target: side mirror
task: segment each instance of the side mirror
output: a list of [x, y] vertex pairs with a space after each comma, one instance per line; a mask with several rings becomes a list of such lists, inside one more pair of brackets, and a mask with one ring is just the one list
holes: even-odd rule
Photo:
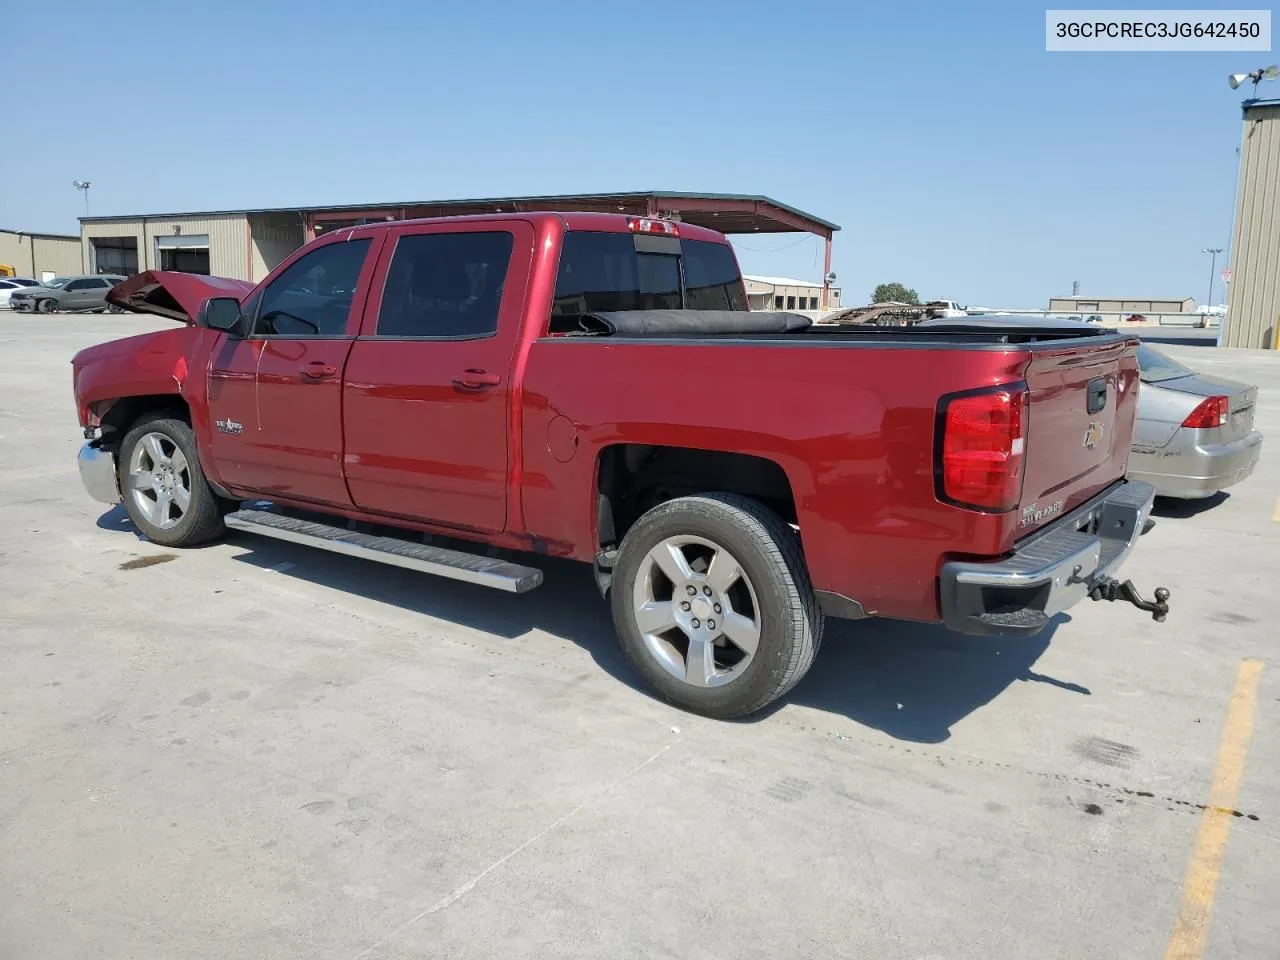
[[232, 296], [206, 299], [202, 304], [197, 322], [201, 326], [225, 332], [234, 337], [243, 338], [247, 333], [247, 318], [242, 314], [240, 301]]

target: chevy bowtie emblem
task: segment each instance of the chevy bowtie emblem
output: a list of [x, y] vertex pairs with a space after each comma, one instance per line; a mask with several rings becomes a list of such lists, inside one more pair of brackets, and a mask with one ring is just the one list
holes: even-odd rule
[[1083, 447], [1090, 450], [1094, 449], [1103, 436], [1104, 428], [1100, 422], [1095, 420], [1089, 423], [1084, 434], [1083, 441]]

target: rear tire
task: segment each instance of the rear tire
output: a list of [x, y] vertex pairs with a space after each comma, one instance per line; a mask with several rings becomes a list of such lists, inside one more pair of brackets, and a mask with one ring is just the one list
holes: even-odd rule
[[752, 499], [732, 494], [710, 493], [673, 499], [650, 509], [629, 529], [620, 546], [611, 584], [612, 615], [623, 650], [651, 687], [667, 700], [689, 711], [727, 720], [756, 712], [789, 691], [810, 669], [820, 644], [823, 621], [796, 534], [779, 516]]
[[194, 433], [187, 423], [168, 412], [159, 411], [144, 416], [131, 427], [120, 446], [117, 463], [119, 485], [129, 517], [140, 532], [153, 542], [172, 547], [193, 546], [215, 538], [225, 531], [223, 518], [230, 504], [215, 494], [206, 481], [199, 461]]

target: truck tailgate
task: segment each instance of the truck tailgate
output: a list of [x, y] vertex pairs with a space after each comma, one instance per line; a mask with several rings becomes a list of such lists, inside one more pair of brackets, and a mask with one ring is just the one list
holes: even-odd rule
[[1020, 538], [1078, 505], [1125, 475], [1134, 428], [1139, 380], [1136, 340], [1110, 341], [1099, 345], [1079, 341], [1069, 346], [1032, 347], [1032, 356], [1024, 375], [1030, 394], [1023, 490], [1019, 505], [1017, 534]]

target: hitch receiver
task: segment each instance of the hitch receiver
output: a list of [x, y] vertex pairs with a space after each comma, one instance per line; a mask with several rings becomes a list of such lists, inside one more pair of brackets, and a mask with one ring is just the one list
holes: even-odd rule
[[1155, 601], [1144, 600], [1130, 579], [1122, 582], [1110, 577], [1106, 577], [1092, 584], [1088, 595], [1092, 601], [1112, 601], [1121, 600], [1126, 601], [1140, 609], [1151, 613], [1155, 622], [1164, 622], [1169, 611], [1169, 603], [1170, 591], [1162, 586], [1154, 590]]

